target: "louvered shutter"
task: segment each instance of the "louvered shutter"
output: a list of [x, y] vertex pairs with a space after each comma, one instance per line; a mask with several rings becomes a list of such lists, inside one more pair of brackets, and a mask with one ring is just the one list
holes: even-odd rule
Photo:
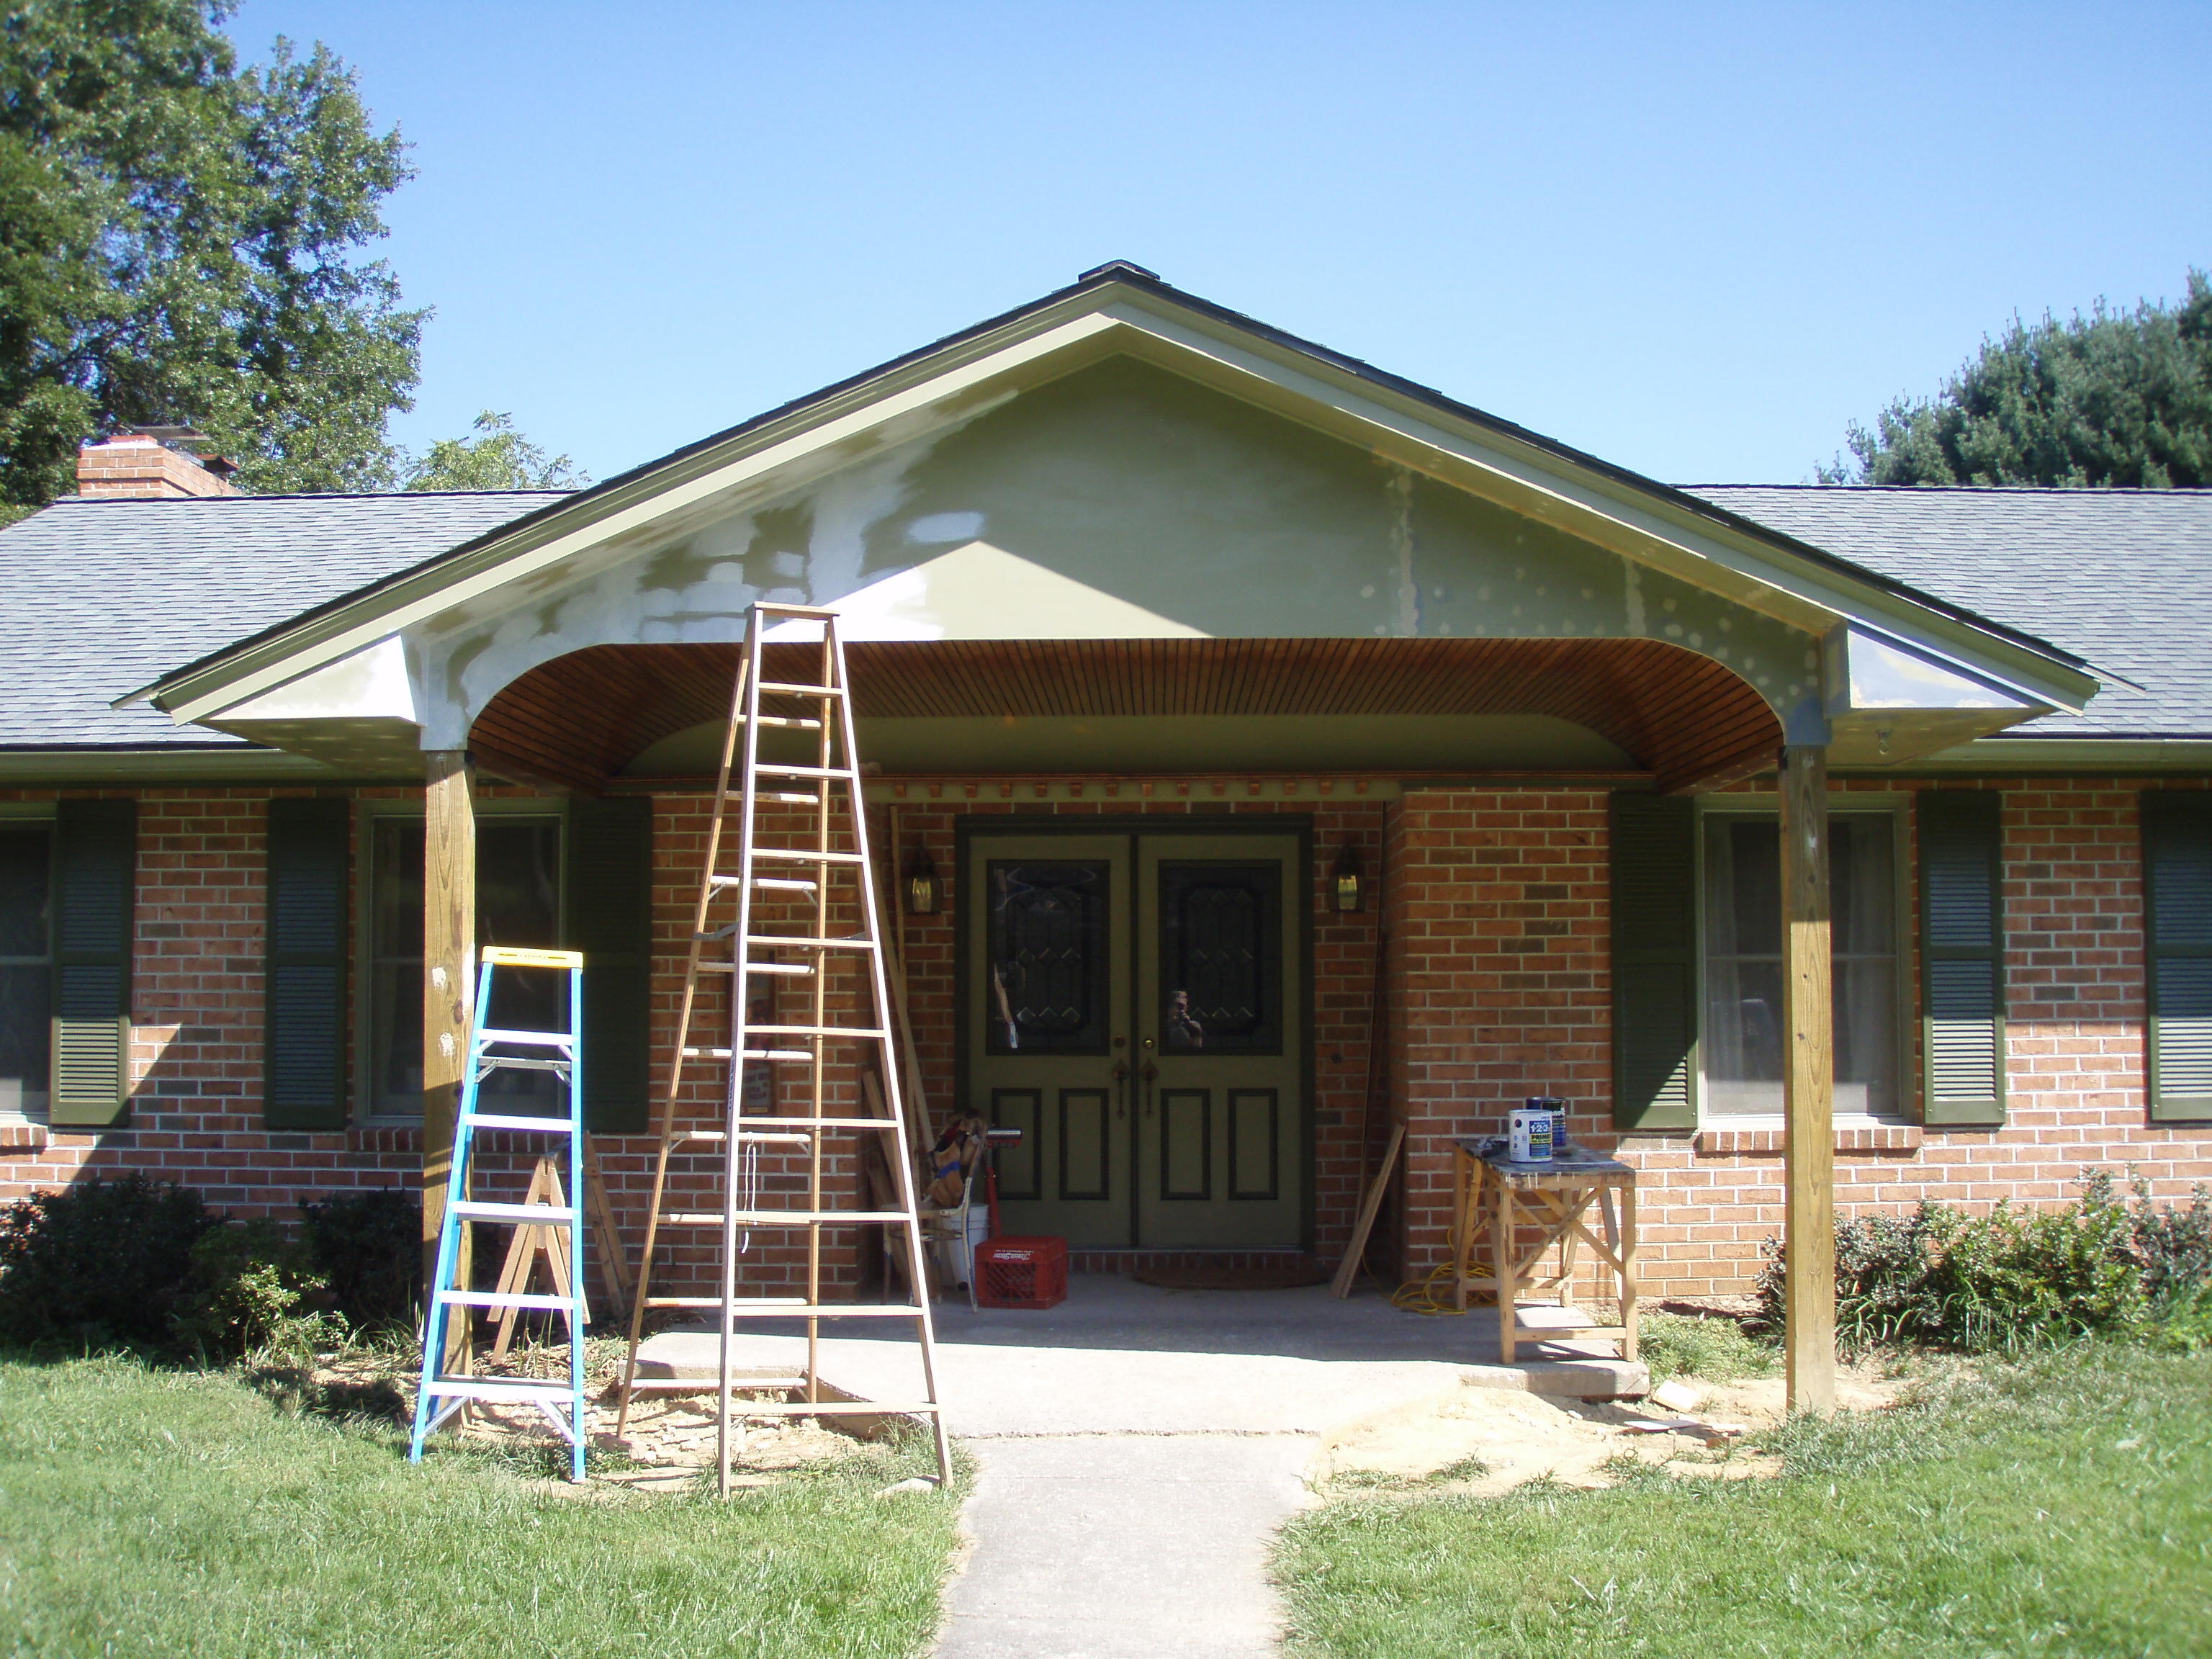
[[52, 1072], [50, 1121], [56, 1127], [106, 1127], [123, 1122], [128, 1109], [127, 1055], [136, 853], [135, 800], [64, 800], [57, 805], [56, 896], [52, 1008]]
[[2203, 793], [2154, 791], [2141, 797], [2143, 837], [2149, 1099], [2153, 1121], [2212, 1120], [2212, 797]]
[[1994, 792], [1921, 792], [1916, 804], [1920, 896], [1923, 1119], [1929, 1125], [2001, 1125], [2004, 1121], [2005, 1058], [2001, 796]]
[[1611, 905], [1614, 1124], [1624, 1130], [1695, 1127], [1697, 1000], [1694, 895], [1694, 807], [1689, 799], [1620, 793], [1612, 798]]
[[639, 798], [573, 800], [568, 819], [566, 917], [569, 948], [584, 952], [583, 998], [584, 1100], [586, 1125], [593, 1133], [642, 1133], [648, 1127], [651, 907], [651, 800]]
[[345, 1002], [348, 926], [348, 860], [350, 821], [349, 804], [341, 799], [279, 799], [269, 803], [267, 826], [267, 912], [265, 937], [264, 1123], [271, 1130], [336, 1130], [346, 1123]]

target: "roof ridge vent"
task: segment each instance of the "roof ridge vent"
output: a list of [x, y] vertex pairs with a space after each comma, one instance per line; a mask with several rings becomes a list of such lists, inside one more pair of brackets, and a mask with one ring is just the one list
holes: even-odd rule
[[1117, 258], [1110, 260], [1082, 273], [1078, 279], [1079, 285], [1109, 278], [1133, 278], [1157, 284], [1164, 280], [1156, 272], [1129, 261]]

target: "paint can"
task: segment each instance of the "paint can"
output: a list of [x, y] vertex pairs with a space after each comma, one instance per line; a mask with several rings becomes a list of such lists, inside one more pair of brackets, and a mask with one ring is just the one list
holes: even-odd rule
[[1549, 1156], [1554, 1159], [1571, 1156], [1567, 1128], [1566, 1103], [1562, 1097], [1536, 1097], [1527, 1098], [1524, 1103], [1528, 1109], [1547, 1112], [1551, 1121], [1551, 1139]]
[[1511, 1109], [1508, 1117], [1509, 1158], [1516, 1164], [1547, 1161], [1552, 1155], [1552, 1117], [1549, 1110], [1525, 1107]]

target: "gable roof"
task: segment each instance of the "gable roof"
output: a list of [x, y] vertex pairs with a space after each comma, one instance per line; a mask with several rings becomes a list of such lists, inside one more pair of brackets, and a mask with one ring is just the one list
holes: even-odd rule
[[1942, 658], [1961, 653], [1975, 672], [2045, 704], [2078, 704], [2094, 690], [2094, 670], [2069, 651], [1699, 498], [1620, 468], [1406, 380], [1162, 283], [1151, 273], [1118, 261], [1087, 273], [1074, 284], [562, 499], [172, 670], [135, 692], [191, 720], [204, 718], [360, 649], [413, 623], [529, 578], [575, 553], [637, 534], [657, 516], [696, 510], [904, 422], [927, 423], [947, 409], [1053, 377], [1090, 356], [1124, 349], [1216, 383], [1390, 459], [1482, 493], [1741, 602], [1750, 597], [1795, 625], [1819, 631], [1847, 616]]
[[1976, 611], [1991, 613], [2095, 661], [2134, 684], [2108, 684], [2085, 712], [2049, 714], [1994, 740], [2113, 738], [2212, 738], [2212, 490], [2110, 490], [1893, 487], [1689, 485], [1688, 492]]
[[488, 529], [561, 498], [563, 492], [520, 491], [348, 495], [234, 496], [149, 500], [65, 497], [0, 531], [0, 750], [96, 747], [247, 750], [254, 746], [198, 726], [179, 726], [151, 707], [109, 708], [119, 692], [344, 592], [477, 538]]

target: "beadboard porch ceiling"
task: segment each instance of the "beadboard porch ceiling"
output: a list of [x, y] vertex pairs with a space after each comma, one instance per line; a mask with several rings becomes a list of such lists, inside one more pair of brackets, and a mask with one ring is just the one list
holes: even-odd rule
[[[1265, 765], [1288, 744], [1372, 749], [1337, 758], [1346, 769], [1433, 775], [1494, 770], [1644, 775], [1662, 791], [1704, 787], [1770, 765], [1783, 734], [1770, 706], [1745, 680], [1706, 656], [1654, 640], [1393, 639], [869, 641], [847, 647], [864, 757], [890, 773], [967, 770], [1085, 770], [1068, 759], [1038, 766], [1036, 748], [997, 737], [1032, 722], [1105, 721], [1113, 730], [1098, 750], [1126, 769], [1169, 773]], [[725, 645], [635, 644], [590, 647], [539, 665], [503, 689], [476, 720], [469, 742], [483, 768], [505, 776], [592, 793], [651, 779], [677, 785], [709, 779], [741, 648]], [[812, 647], [769, 646], [768, 678], [791, 681], [811, 672]], [[1089, 727], [1057, 727], [1078, 748]]]

